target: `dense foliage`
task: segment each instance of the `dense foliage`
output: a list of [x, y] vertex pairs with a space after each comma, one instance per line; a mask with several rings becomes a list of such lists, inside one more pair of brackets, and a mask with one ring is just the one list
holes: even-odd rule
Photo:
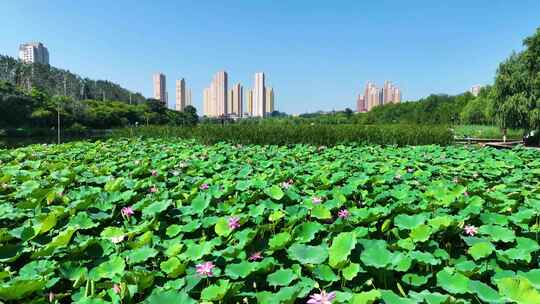
[[351, 145], [328, 148], [300, 145], [289, 147], [269, 146], [201, 145], [189, 141], [147, 140], [111, 141], [92, 143], [80, 142], [61, 145], [36, 145], [18, 149], [0, 151], [0, 243], [0, 300], [21, 303], [68, 302], [87, 303], [192, 303], [208, 301], [231, 303], [305, 303], [308, 296], [324, 291], [336, 297], [331, 303], [502, 303], [540, 303], [540, 276], [538, 243], [540, 194], [537, 187], [540, 182], [540, 164], [538, 151], [525, 149], [504, 150], [427, 146], [401, 148]]
[[503, 127], [523, 128], [526, 130], [540, 130], [540, 27], [533, 36], [524, 39], [524, 45], [525, 49], [521, 52], [512, 54], [508, 59], [499, 66], [493, 90], [494, 102], [494, 111], [499, 124]]
[[415, 125], [369, 125], [347, 124], [333, 125], [321, 124], [317, 125], [303, 124], [294, 125], [271, 122], [251, 124], [241, 124], [213, 125], [204, 124], [191, 128], [179, 127], [150, 127], [128, 128], [113, 130], [112, 137], [146, 137], [195, 139], [199, 142], [209, 144], [225, 141], [230, 143], [249, 144], [269, 144], [286, 145], [303, 143], [304, 144], [324, 145], [331, 146], [344, 143], [355, 143], [389, 145], [417, 145], [434, 144], [447, 145], [453, 143], [453, 134], [447, 126]]
[[9, 82], [16, 86], [22, 87], [27, 89], [36, 88], [44, 92], [49, 95], [66, 95], [73, 99], [78, 100], [92, 99], [99, 100], [113, 100], [129, 102], [131, 97], [132, 103], [140, 103], [145, 101], [145, 97], [138, 93], [133, 93], [126, 89], [116, 84], [109, 81], [97, 80], [97, 81], [81, 77], [68, 71], [56, 68], [49, 65], [37, 64], [24, 64], [20, 61], [8, 56], [4, 56], [0, 55], [0, 81]]
[[160, 102], [152, 99], [140, 104], [130, 104], [118, 101], [77, 100], [64, 96], [51, 96], [34, 88], [29, 91], [24, 91], [17, 88], [10, 83], [0, 81], [0, 127], [9, 128], [28, 127], [49, 129], [57, 126], [57, 116], [59, 110], [62, 127], [83, 130], [88, 128], [100, 129], [137, 124], [160, 124], [183, 125], [195, 125], [198, 120], [196, 109], [190, 106], [186, 108], [184, 112], [180, 112], [169, 110]]

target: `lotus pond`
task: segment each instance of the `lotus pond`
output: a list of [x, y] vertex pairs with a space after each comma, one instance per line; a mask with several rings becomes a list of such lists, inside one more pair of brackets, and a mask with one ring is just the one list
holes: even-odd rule
[[169, 139], [131, 139], [32, 146], [0, 152], [0, 300], [9, 303], [313, 303], [540, 303], [540, 246], [538, 242], [540, 202], [540, 153], [528, 149], [501, 150], [448, 146], [391, 147], [344, 145], [329, 148], [304, 145], [282, 146], [201, 145], [195, 142]]

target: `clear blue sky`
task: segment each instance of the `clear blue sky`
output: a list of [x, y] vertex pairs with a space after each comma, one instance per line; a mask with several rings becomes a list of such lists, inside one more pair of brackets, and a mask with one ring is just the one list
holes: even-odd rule
[[405, 100], [414, 100], [433, 93], [457, 94], [466, 90], [472, 85], [492, 83], [497, 65], [514, 50], [521, 50], [523, 38], [540, 26], [540, 0], [508, 1], [504, 0], [402, 1], [379, 0], [375, 1], [273, 1], [269, 0], [221, 1], [136, 1], [132, 0], [84, 1], [61, 0], [49, 1], [2, 1], [0, 13], [0, 53], [16, 56], [19, 43], [32, 40], [43, 41], [49, 49], [51, 64], [94, 79], [107, 79], [148, 96], [152, 94], [151, 74], [159, 70], [166, 74], [170, 101], [174, 100], [174, 80], [183, 76], [193, 91], [193, 102], [199, 110], [202, 106], [202, 91], [216, 71], [226, 69], [231, 84], [239, 81], [246, 87], [252, 87], [254, 72], [265, 71], [270, 84], [275, 87], [277, 108], [288, 113], [299, 113], [309, 111], [354, 108], [356, 97], [368, 79], [380, 84], [387, 78], [400, 86]]

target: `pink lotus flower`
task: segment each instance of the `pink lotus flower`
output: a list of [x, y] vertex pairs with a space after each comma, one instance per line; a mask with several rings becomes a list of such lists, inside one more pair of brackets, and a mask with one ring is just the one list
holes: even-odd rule
[[338, 217], [344, 219], [350, 216], [350, 212], [346, 209], [343, 209], [338, 212]]
[[116, 294], [120, 294], [121, 290], [121, 289], [120, 285], [116, 284], [113, 285], [113, 290], [115, 293]]
[[308, 299], [307, 304], [331, 304], [335, 298], [336, 297], [336, 293], [334, 292], [326, 293], [324, 290], [320, 292], [322, 293], [311, 295], [309, 301]]
[[468, 236], [473, 236], [478, 232], [478, 228], [474, 226], [470, 225], [468, 225], [464, 227], [465, 234], [470, 235]]
[[129, 207], [124, 207], [121, 209], [121, 213], [123, 216], [128, 218], [134, 214], [134, 212], [131, 206], [127, 206]]
[[158, 174], [156, 170], [152, 170], [151, 173], [152, 176], [157, 176]]
[[215, 266], [212, 262], [204, 262], [206, 263], [196, 265], [196, 272], [203, 276], [212, 276], [213, 274], [213, 272], [212, 271]]
[[201, 187], [198, 187], [202, 190], [207, 190], [209, 187], [210, 186], [206, 183], [203, 184], [199, 186]]
[[152, 193], [156, 193], [158, 190], [158, 188], [154, 186], [153, 186], [148, 190]]
[[235, 229], [240, 227], [240, 222], [239, 224], [240, 219], [237, 217], [230, 217], [228, 221], [228, 225], [231, 230], [235, 230]]
[[263, 258], [262, 256], [262, 252], [261, 251], [257, 251], [257, 252], [252, 253], [249, 258], [248, 260], [251, 261], [255, 261], [259, 260]]
[[282, 188], [286, 189], [290, 188], [291, 184], [288, 182], [282, 182], [281, 184]]
[[319, 197], [313, 197], [312, 200], [313, 204], [320, 204], [322, 201], [323, 200]]
[[466, 190], [463, 194], [465, 196], [469, 196], [469, 194]]

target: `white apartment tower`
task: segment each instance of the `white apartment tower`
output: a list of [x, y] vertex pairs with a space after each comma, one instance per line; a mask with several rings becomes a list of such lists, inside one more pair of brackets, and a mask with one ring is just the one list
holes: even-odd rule
[[275, 110], [274, 105], [274, 93], [273, 88], [270, 87], [266, 89], [266, 93], [265, 102], [266, 102], [265, 107], [265, 112], [268, 114], [270, 114]]
[[243, 88], [240, 83], [237, 83], [233, 88], [231, 91], [231, 105], [230, 114], [232, 114], [240, 118], [243, 114]]
[[19, 59], [24, 63], [32, 63], [49, 64], [49, 53], [47, 48], [40, 42], [32, 42], [28, 43], [22, 44], [19, 47]]
[[257, 117], [264, 117], [266, 108], [265, 80], [265, 76], [264, 73], [255, 73], [255, 80], [253, 92], [253, 107], [252, 112], [253, 110], [252, 116]]

